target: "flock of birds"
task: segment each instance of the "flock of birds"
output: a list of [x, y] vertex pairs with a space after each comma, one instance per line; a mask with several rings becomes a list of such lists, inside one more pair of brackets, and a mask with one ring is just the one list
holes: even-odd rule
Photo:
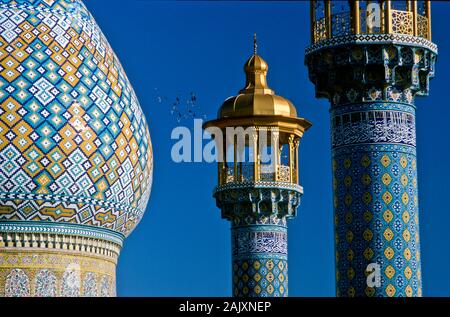
[[174, 119], [179, 123], [184, 120], [193, 119], [201, 119], [206, 120], [207, 116], [201, 110], [198, 104], [198, 101], [196, 93], [191, 91], [190, 93], [180, 93], [175, 96], [175, 98], [171, 99], [164, 95], [160, 94], [158, 89], [154, 87], [155, 97], [155, 102], [161, 105], [168, 105], [170, 108], [170, 112]]

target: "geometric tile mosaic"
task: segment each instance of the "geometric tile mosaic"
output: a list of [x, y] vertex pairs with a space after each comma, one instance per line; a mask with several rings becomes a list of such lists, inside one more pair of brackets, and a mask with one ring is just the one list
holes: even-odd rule
[[143, 216], [150, 193], [153, 163], [151, 141], [146, 121], [135, 94], [116, 56], [92, 16], [80, 0], [58, 0], [13, 1], [3, 0], [0, 7], [0, 220], [67, 222], [111, 229], [128, 235]]
[[[337, 296], [400, 297], [422, 296], [421, 276], [418, 199], [417, 170], [415, 140], [415, 109], [412, 105], [383, 102], [375, 102], [370, 104], [345, 106], [332, 110], [333, 168], [333, 179], [335, 222], [336, 266]], [[379, 284], [368, 283], [369, 265], [378, 265]], [[345, 140], [346, 144], [339, 140]]]
[[234, 220], [232, 227], [232, 251], [233, 273], [233, 295], [237, 297], [287, 297], [288, 293], [288, 274], [287, 251], [287, 225], [285, 217], [281, 219], [273, 215], [269, 217], [246, 217], [246, 219]]
[[72, 297], [76, 296], [93, 297], [99, 296], [104, 297], [116, 296], [115, 279], [115, 263], [98, 258], [71, 254], [66, 252], [57, 253], [45, 252], [35, 252], [29, 251], [24, 253], [14, 251], [0, 253], [0, 297]]
[[320, 41], [307, 49], [305, 63], [308, 67], [309, 77], [315, 86], [316, 96], [327, 98], [331, 104], [331, 138], [333, 165], [333, 195], [336, 262], [336, 296], [361, 297], [421, 297], [422, 291], [420, 248], [416, 139], [416, 113], [415, 98], [428, 95], [430, 79], [434, 78], [437, 53], [437, 46], [428, 39], [417, 35], [398, 34], [386, 30], [370, 34], [350, 34]]
[[287, 286], [288, 281], [287, 280], [287, 260], [279, 259], [252, 259], [254, 260], [240, 261], [235, 261], [233, 264], [233, 295], [237, 297], [286, 297], [288, 289]]
[[[416, 155], [403, 153], [399, 151], [383, 152], [372, 151], [351, 153], [334, 156], [335, 202], [336, 244], [337, 287], [340, 296], [401, 296], [408, 297], [421, 295], [421, 274], [417, 185]], [[366, 282], [367, 276], [366, 267], [372, 263], [380, 264], [380, 287], [369, 287]]]

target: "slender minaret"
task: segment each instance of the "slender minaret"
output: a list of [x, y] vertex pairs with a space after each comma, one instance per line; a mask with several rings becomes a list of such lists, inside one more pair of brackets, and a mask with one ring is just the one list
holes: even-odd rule
[[219, 184], [213, 193], [223, 218], [231, 221], [233, 295], [239, 297], [251, 297], [288, 296], [287, 230], [287, 219], [295, 217], [303, 190], [298, 181], [298, 146], [303, 133], [312, 125], [306, 120], [298, 117], [294, 105], [286, 99], [276, 95], [267, 85], [266, 79], [268, 64], [257, 54], [255, 38], [255, 52], [245, 64], [246, 86], [235, 96], [227, 99], [219, 110], [218, 119], [206, 123], [204, 127], [211, 131], [214, 127], [220, 131], [215, 136], [220, 157], [226, 152], [227, 161], [218, 163], [218, 172]]
[[315, 85], [317, 97], [327, 98], [331, 103], [331, 126], [336, 258], [337, 296], [422, 296], [419, 232], [415, 116], [415, 97], [429, 94], [429, 80], [434, 74], [437, 46], [431, 42], [431, 26], [430, 1], [311, 1], [311, 35], [312, 45], [306, 49], [306, 58], [310, 79]]

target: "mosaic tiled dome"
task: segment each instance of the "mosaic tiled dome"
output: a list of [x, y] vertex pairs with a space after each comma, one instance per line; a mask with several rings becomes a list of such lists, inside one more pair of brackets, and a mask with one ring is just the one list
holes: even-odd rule
[[70, 223], [81, 228], [100, 228], [109, 229], [124, 236], [128, 235], [143, 216], [151, 189], [153, 163], [151, 141], [146, 121], [134, 92], [116, 56], [93, 18], [80, 0], [0, 0], [0, 226], [9, 224], [41, 226]]

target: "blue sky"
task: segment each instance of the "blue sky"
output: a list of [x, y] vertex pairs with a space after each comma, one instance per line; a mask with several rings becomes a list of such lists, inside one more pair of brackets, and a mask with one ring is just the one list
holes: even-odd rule
[[[289, 223], [289, 291], [291, 296], [335, 296], [334, 253], [331, 184], [331, 162], [328, 101], [315, 99], [313, 86], [308, 80], [304, 59], [304, 49], [309, 43], [309, 5], [306, 1], [290, 2], [210, 2], [130, 0], [87, 0], [87, 5], [118, 55], [135, 89], [150, 126], [154, 150], [154, 180], [152, 193], [146, 214], [138, 227], [126, 241], [119, 262], [117, 280], [119, 296], [229, 296], [231, 292], [230, 224], [221, 219], [211, 193], [216, 183], [216, 165], [203, 163], [178, 164], [171, 162], [170, 151], [175, 141], [170, 139], [172, 129], [180, 124], [192, 127], [194, 121], [186, 119], [178, 123], [171, 111], [171, 103], [177, 95], [186, 96], [193, 90], [198, 98], [198, 113], [212, 119], [223, 101], [243, 87], [245, 80], [242, 68], [245, 61], [252, 53], [252, 38], [255, 31], [258, 35], [259, 53], [269, 64], [269, 84], [277, 93], [293, 101], [301, 115], [315, 124], [305, 135], [300, 146], [300, 175], [305, 191], [297, 218]], [[450, 154], [449, 127], [450, 109], [447, 86], [450, 81], [450, 42], [446, 31], [450, 14], [450, 3], [433, 2], [433, 41], [440, 45], [436, 76], [431, 83], [431, 96], [417, 100], [418, 164], [423, 287], [424, 296], [450, 296], [450, 277], [447, 272], [450, 265], [450, 209], [448, 200], [450, 196]], [[167, 97], [167, 102], [158, 102], [157, 97]]]

